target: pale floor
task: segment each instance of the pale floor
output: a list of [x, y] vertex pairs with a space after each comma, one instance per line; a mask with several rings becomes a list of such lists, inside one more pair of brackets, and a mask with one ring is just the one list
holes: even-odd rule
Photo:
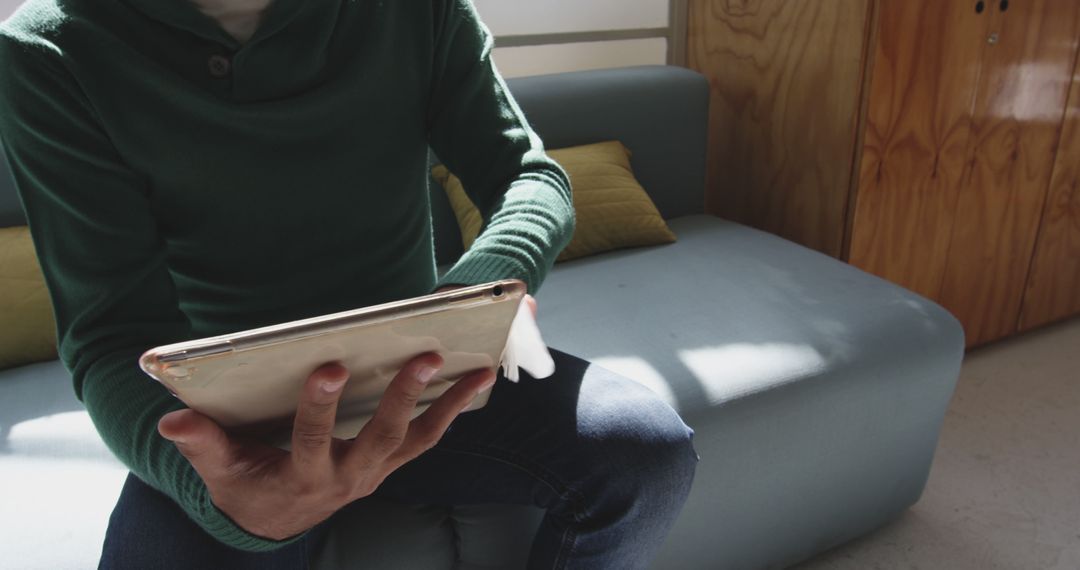
[[1031, 569], [1080, 570], [1080, 319], [1073, 320], [968, 352], [945, 422], [926, 490], [920, 501], [895, 522], [871, 534], [798, 565], [791, 570], [1026, 570]]

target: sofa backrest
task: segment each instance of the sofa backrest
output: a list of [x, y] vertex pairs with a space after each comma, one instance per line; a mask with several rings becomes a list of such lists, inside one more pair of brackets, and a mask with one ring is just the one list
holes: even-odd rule
[[[511, 91], [548, 148], [558, 148], [618, 139], [633, 152], [632, 163], [635, 173], [666, 219], [704, 211], [706, 132], [708, 120], [708, 86], [704, 77], [688, 69], [666, 66], [639, 67], [566, 73], [514, 79], [508, 82]], [[461, 237], [456, 222], [442, 189], [432, 181], [432, 206], [438, 263], [450, 263], [461, 254]], [[6, 161], [0, 158], [0, 227], [20, 225], [25, 222]]]
[[[704, 200], [709, 92], [707, 80], [701, 75], [685, 68], [669, 66], [641, 66], [637, 67], [586, 71], [510, 79], [508, 85], [531, 124], [543, 140], [546, 148], [553, 149], [612, 140], [619, 140], [633, 152], [632, 164], [635, 174], [666, 219], [704, 212]], [[446, 198], [438, 184], [432, 181], [432, 205], [437, 256], [439, 264], [451, 262], [462, 253], [460, 232]]]

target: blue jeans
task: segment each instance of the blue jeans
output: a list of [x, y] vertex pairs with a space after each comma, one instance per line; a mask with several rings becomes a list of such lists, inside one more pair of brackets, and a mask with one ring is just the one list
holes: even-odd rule
[[[539, 381], [526, 375], [516, 384], [500, 378], [485, 408], [459, 416], [437, 446], [392, 474], [379, 488], [376, 495], [403, 502], [447, 505], [500, 503], [534, 505], [547, 510], [532, 546], [528, 568], [549, 569], [643, 568], [659, 548], [688, 496], [697, 460], [691, 441], [693, 433], [667, 404], [639, 384], [572, 356], [553, 350], [557, 374]], [[193, 524], [173, 502], [132, 476], [125, 486], [108, 527], [100, 568], [306, 568], [309, 549], [316, 545], [323, 528], [317, 527], [304, 539], [271, 553], [249, 554], [222, 545]]]

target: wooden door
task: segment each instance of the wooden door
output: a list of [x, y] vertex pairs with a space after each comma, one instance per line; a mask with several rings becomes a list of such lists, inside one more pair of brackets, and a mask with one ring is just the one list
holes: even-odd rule
[[1072, 77], [1072, 83], [1062, 132], [1034, 256], [1027, 284], [1020, 320], [1020, 329], [1025, 330], [1080, 313], [1080, 56]]
[[965, 175], [971, 130], [971, 111], [979, 76], [979, 70], [992, 15], [984, 3], [981, 12], [969, 0], [882, 0], [879, 4], [874, 56], [865, 120], [848, 259], [850, 263], [930, 298], [937, 298], [944, 277], [957, 199]]
[[712, 213], [771, 232], [838, 258], [841, 252], [855, 145], [855, 131], [863, 80], [871, 0], [691, 0], [689, 7], [688, 53], [690, 66], [708, 77], [712, 91], [709, 131], [707, 209]]
[[991, 28], [987, 40], [972, 117], [972, 142], [969, 153], [970, 167], [958, 197], [944, 280], [939, 299], [964, 325], [969, 347], [1009, 335], [1016, 330], [1030, 262], [1054, 162], [1054, 156], [1076, 54], [1080, 17], [1080, 3], [1075, 0], [1014, 0], [1010, 2], [985, 2], [991, 12]]

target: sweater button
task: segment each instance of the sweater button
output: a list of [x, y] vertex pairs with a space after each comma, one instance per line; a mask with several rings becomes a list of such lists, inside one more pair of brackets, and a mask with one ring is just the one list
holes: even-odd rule
[[231, 66], [230, 60], [226, 56], [214, 54], [208, 59], [208, 67], [210, 75], [216, 78], [224, 78], [229, 74]]

